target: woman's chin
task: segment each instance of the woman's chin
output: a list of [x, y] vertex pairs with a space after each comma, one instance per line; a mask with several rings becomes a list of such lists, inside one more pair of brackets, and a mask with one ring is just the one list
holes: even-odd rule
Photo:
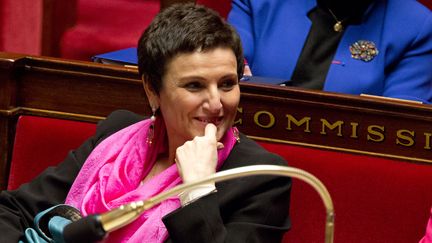
[[225, 127], [221, 127], [220, 129], [219, 127], [216, 135], [218, 143], [220, 141], [221, 141], [225, 134], [227, 130]]

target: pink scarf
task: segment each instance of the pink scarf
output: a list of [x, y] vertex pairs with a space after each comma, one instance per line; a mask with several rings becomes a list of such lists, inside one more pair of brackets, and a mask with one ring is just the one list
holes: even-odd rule
[[[155, 121], [154, 142], [150, 145], [145, 142], [151, 121], [149, 119], [137, 123], [123, 129], [110, 136], [103, 141], [94, 149], [85, 162], [73, 184], [66, 199], [66, 203], [79, 209], [84, 216], [89, 214], [102, 213], [128, 203], [149, 198], [175, 186], [182, 182], [177, 170], [177, 166], [174, 164], [142, 185], [140, 185], [142, 180], [151, 170], [159, 154], [167, 150], [166, 131], [161, 118]], [[166, 200], [145, 212], [136, 220], [130, 224], [109, 234], [105, 242], [164, 242], [169, 236], [161, 218], [181, 206], [177, 196]], [[224, 145], [224, 149], [218, 151], [218, 157], [217, 170], [221, 166], [231, 151], [236, 142], [233, 132], [234, 128], [230, 128], [221, 141]]]
[[430, 217], [428, 222], [427, 225], [425, 236], [421, 239], [419, 243], [432, 243], [432, 209], [431, 207]]

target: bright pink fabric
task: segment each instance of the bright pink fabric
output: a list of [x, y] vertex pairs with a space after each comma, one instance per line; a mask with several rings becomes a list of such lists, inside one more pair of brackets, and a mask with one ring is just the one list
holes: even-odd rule
[[[157, 119], [155, 126], [154, 142], [150, 145], [146, 141], [147, 135], [151, 121], [148, 119], [128, 127], [112, 135], [99, 144], [88, 157], [73, 185], [67, 197], [66, 203], [80, 209], [83, 215], [105, 212], [131, 202], [147, 199], [175, 186], [182, 183], [175, 164], [142, 185], [141, 181], [149, 172], [153, 166], [158, 155], [167, 150], [167, 145], [165, 128], [161, 119]], [[110, 234], [105, 242], [163, 242], [169, 236], [161, 218], [165, 215], [179, 207], [180, 203], [178, 197], [174, 197], [165, 201], [142, 214], [139, 218], [130, 224]], [[218, 151], [218, 168], [222, 165], [232, 149], [236, 141], [231, 129], [223, 139], [224, 149]]]
[[432, 207], [431, 209], [431, 213], [427, 226], [425, 235], [419, 243], [432, 243]]

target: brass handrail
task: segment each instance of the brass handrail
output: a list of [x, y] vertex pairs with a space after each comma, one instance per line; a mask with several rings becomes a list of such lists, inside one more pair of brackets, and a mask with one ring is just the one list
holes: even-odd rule
[[164, 200], [172, 196], [177, 195], [181, 192], [187, 189], [193, 188], [206, 183], [223, 181], [240, 177], [256, 175], [275, 175], [291, 177], [299, 179], [305, 182], [314, 188], [320, 196], [324, 204], [326, 211], [325, 238], [325, 243], [332, 243], [334, 239], [334, 209], [332, 200], [328, 191], [322, 182], [310, 173], [300, 169], [286, 166], [266, 165], [255, 165], [251, 166], [246, 166], [218, 172], [207, 178], [193, 182], [181, 184], [173, 188], [148, 199], [127, 204], [100, 215], [100, 220], [103, 228], [106, 232], [110, 232], [120, 228], [130, 223], [140, 216], [141, 213], [150, 208], [158, 204]]

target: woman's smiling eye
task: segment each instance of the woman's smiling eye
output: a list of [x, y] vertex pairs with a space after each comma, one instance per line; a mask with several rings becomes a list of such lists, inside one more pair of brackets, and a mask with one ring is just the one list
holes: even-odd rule
[[201, 83], [196, 81], [191, 81], [193, 82], [190, 82], [184, 85], [184, 89], [185, 88], [190, 91], [197, 91], [202, 88], [202, 84]]
[[234, 86], [238, 83], [237, 82], [236, 80], [227, 79], [229, 80], [225, 80], [220, 84], [220, 88], [224, 89], [225, 90], [231, 90], [233, 87]]

